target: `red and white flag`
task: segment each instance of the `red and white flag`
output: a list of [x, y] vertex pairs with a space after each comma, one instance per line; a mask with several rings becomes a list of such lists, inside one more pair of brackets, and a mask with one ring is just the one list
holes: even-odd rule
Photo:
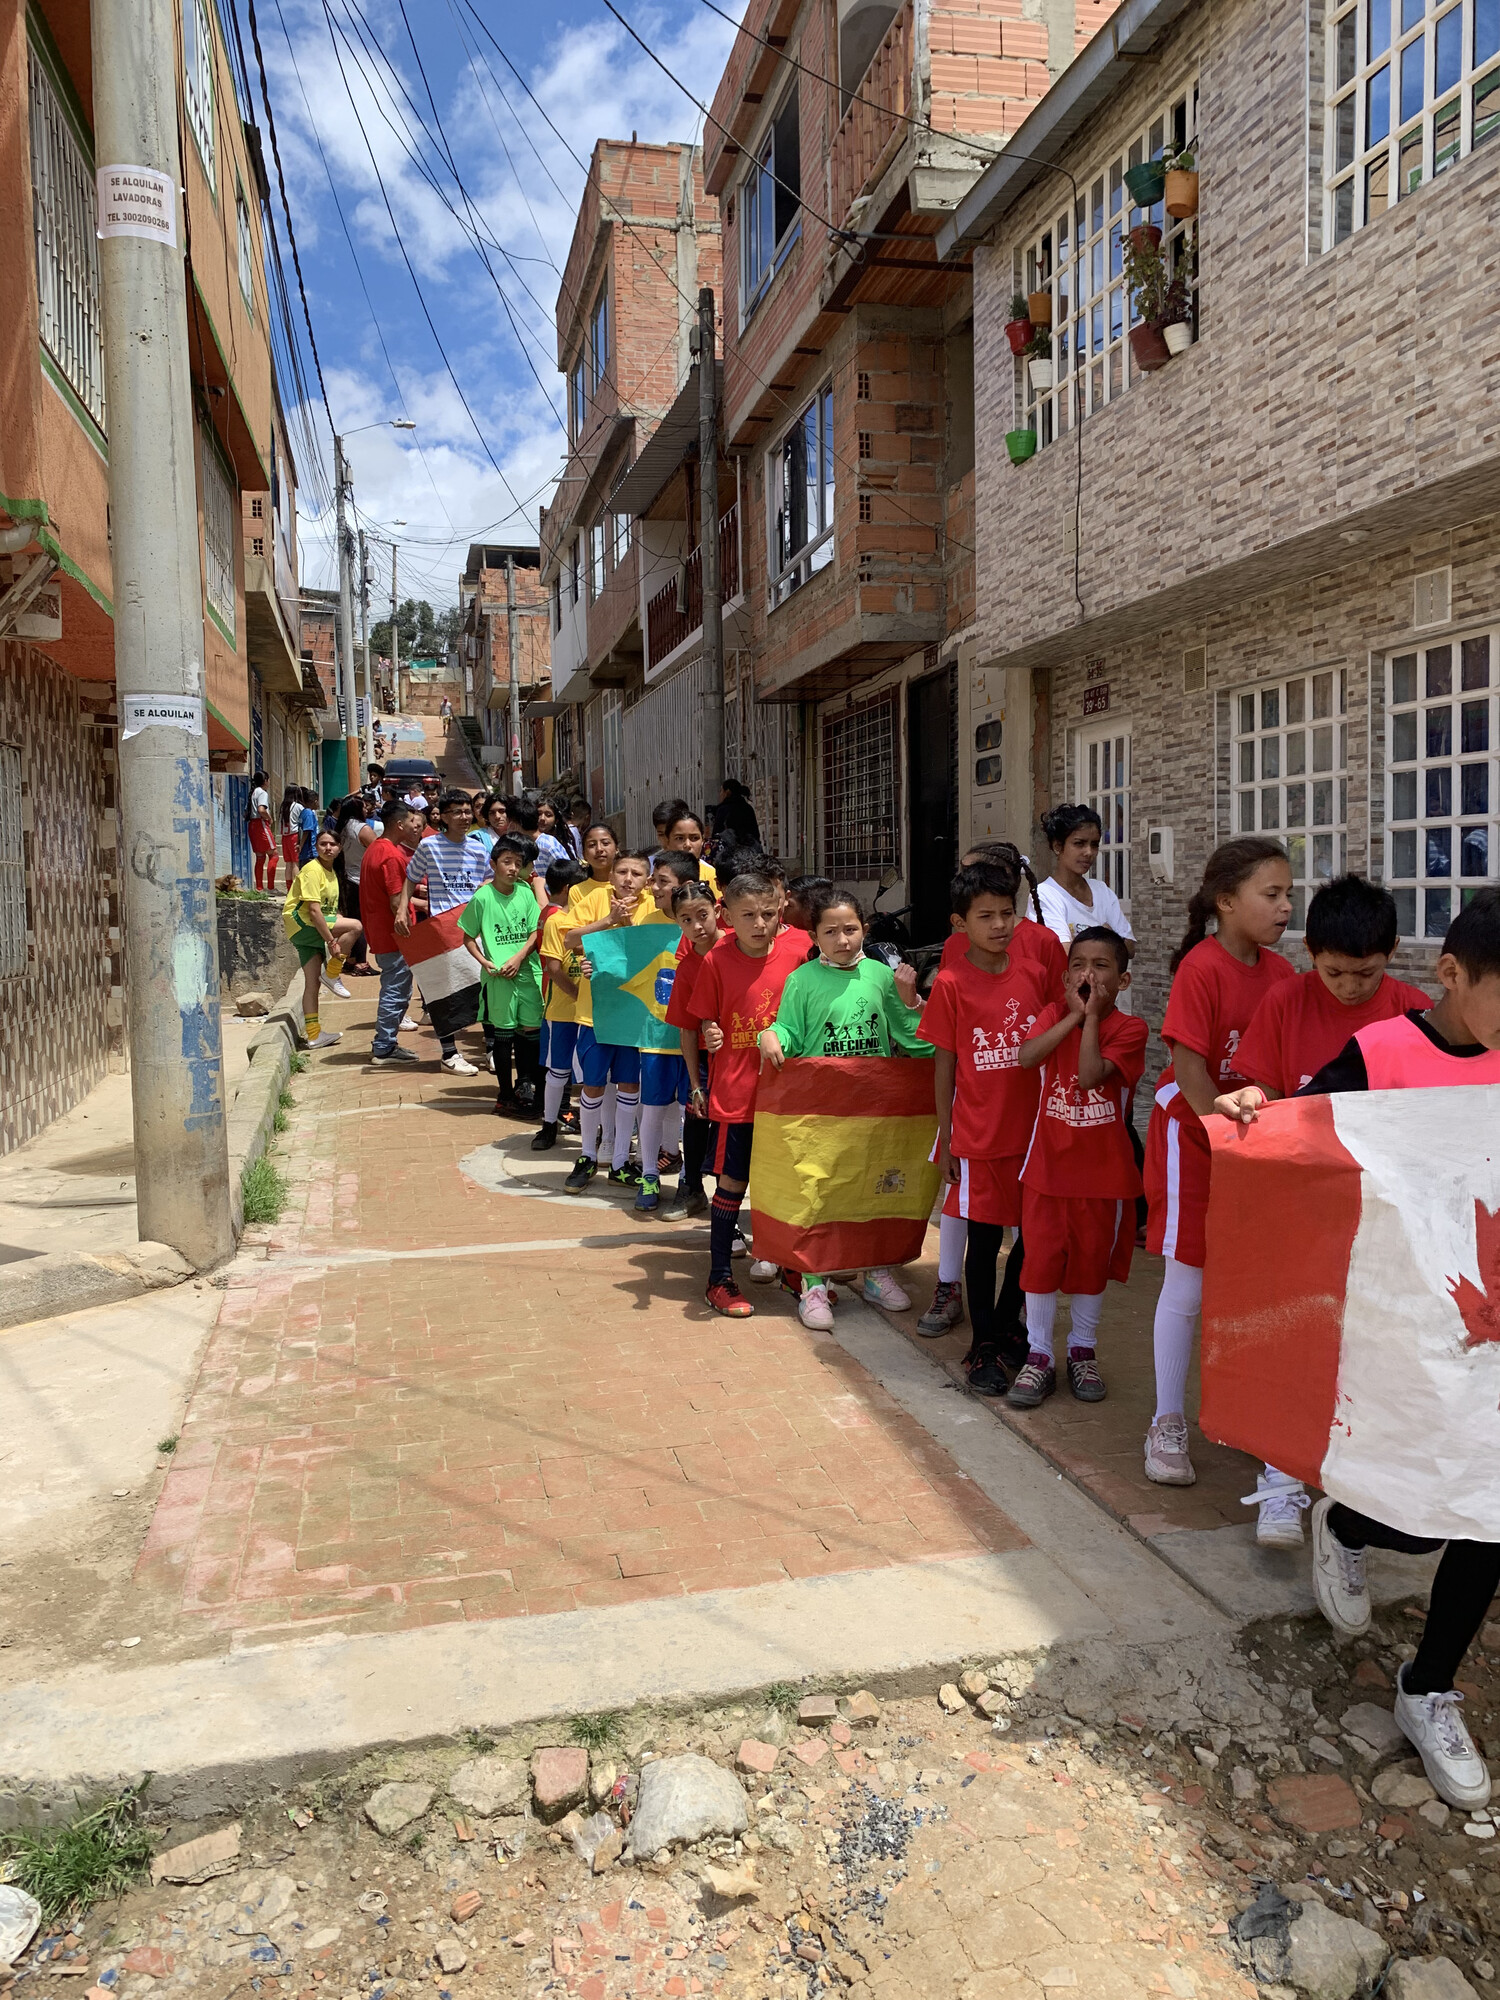
[[1209, 1437], [1252, 1453], [1385, 1524], [1421, 1536], [1500, 1541], [1500, 1086], [1357, 1092], [1273, 1103], [1249, 1129], [1215, 1117], [1205, 1121], [1213, 1149], [1203, 1306], [1201, 1429]]
[[481, 968], [467, 949], [458, 921], [462, 905], [416, 923], [408, 937], [397, 939], [403, 955], [412, 968], [415, 982], [425, 1004], [433, 1031], [442, 1039], [477, 1021]]

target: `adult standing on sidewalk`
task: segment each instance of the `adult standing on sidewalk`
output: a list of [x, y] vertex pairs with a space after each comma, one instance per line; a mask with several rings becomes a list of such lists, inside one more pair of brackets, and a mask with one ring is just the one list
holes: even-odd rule
[[368, 946], [381, 975], [375, 1029], [371, 1052], [371, 1065], [411, 1065], [419, 1060], [413, 1053], [398, 1045], [397, 1037], [407, 1017], [413, 982], [411, 968], [400, 948], [394, 927], [395, 913], [405, 887], [407, 867], [424, 831], [423, 819], [398, 798], [386, 803], [382, 834], [363, 852], [359, 880], [359, 908]]
[[[412, 853], [395, 912], [393, 929], [397, 939], [411, 935], [409, 905], [413, 890], [425, 883], [432, 918], [465, 904], [489, 877], [488, 857], [480, 840], [472, 836], [473, 808], [469, 794], [451, 789], [439, 798], [437, 810], [442, 829], [421, 839]], [[457, 1075], [477, 1075], [478, 1069], [457, 1051], [455, 1036], [450, 1032], [440, 1040], [442, 1067]], [[477, 1019], [478, 985], [473, 990], [475, 1012], [468, 1018]]]
[[453, 710], [450, 698], [445, 694], [441, 700], [439, 713], [442, 721], [444, 738], [450, 735]]

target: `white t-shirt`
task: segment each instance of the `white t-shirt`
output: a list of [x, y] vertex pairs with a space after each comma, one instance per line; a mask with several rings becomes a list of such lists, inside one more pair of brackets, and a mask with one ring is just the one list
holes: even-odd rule
[[250, 808], [251, 818], [260, 817], [262, 812], [269, 813], [270, 803], [267, 790], [263, 787], [254, 787], [250, 796]]
[[[1094, 926], [1106, 926], [1125, 939], [1134, 940], [1133, 930], [1113, 889], [1102, 881], [1089, 878], [1092, 905], [1086, 905], [1067, 892], [1055, 878], [1048, 878], [1039, 884], [1039, 896], [1045, 923], [1067, 950], [1078, 931]], [[1129, 989], [1118, 995], [1117, 1010], [1126, 1015], [1133, 1013]]]

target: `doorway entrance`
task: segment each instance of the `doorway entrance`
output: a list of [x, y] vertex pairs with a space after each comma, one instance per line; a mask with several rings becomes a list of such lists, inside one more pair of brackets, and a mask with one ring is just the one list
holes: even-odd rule
[[941, 943], [949, 933], [949, 887], [956, 863], [956, 802], [953, 771], [953, 667], [908, 684], [907, 723], [911, 928], [914, 944]]

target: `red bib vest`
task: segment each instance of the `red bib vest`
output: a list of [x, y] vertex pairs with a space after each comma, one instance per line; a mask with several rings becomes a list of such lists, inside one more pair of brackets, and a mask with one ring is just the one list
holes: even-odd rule
[[1370, 1090], [1500, 1084], [1500, 1050], [1473, 1057], [1459, 1057], [1445, 1051], [1425, 1035], [1409, 1017], [1402, 1015], [1364, 1027], [1354, 1037], [1362, 1053]]

